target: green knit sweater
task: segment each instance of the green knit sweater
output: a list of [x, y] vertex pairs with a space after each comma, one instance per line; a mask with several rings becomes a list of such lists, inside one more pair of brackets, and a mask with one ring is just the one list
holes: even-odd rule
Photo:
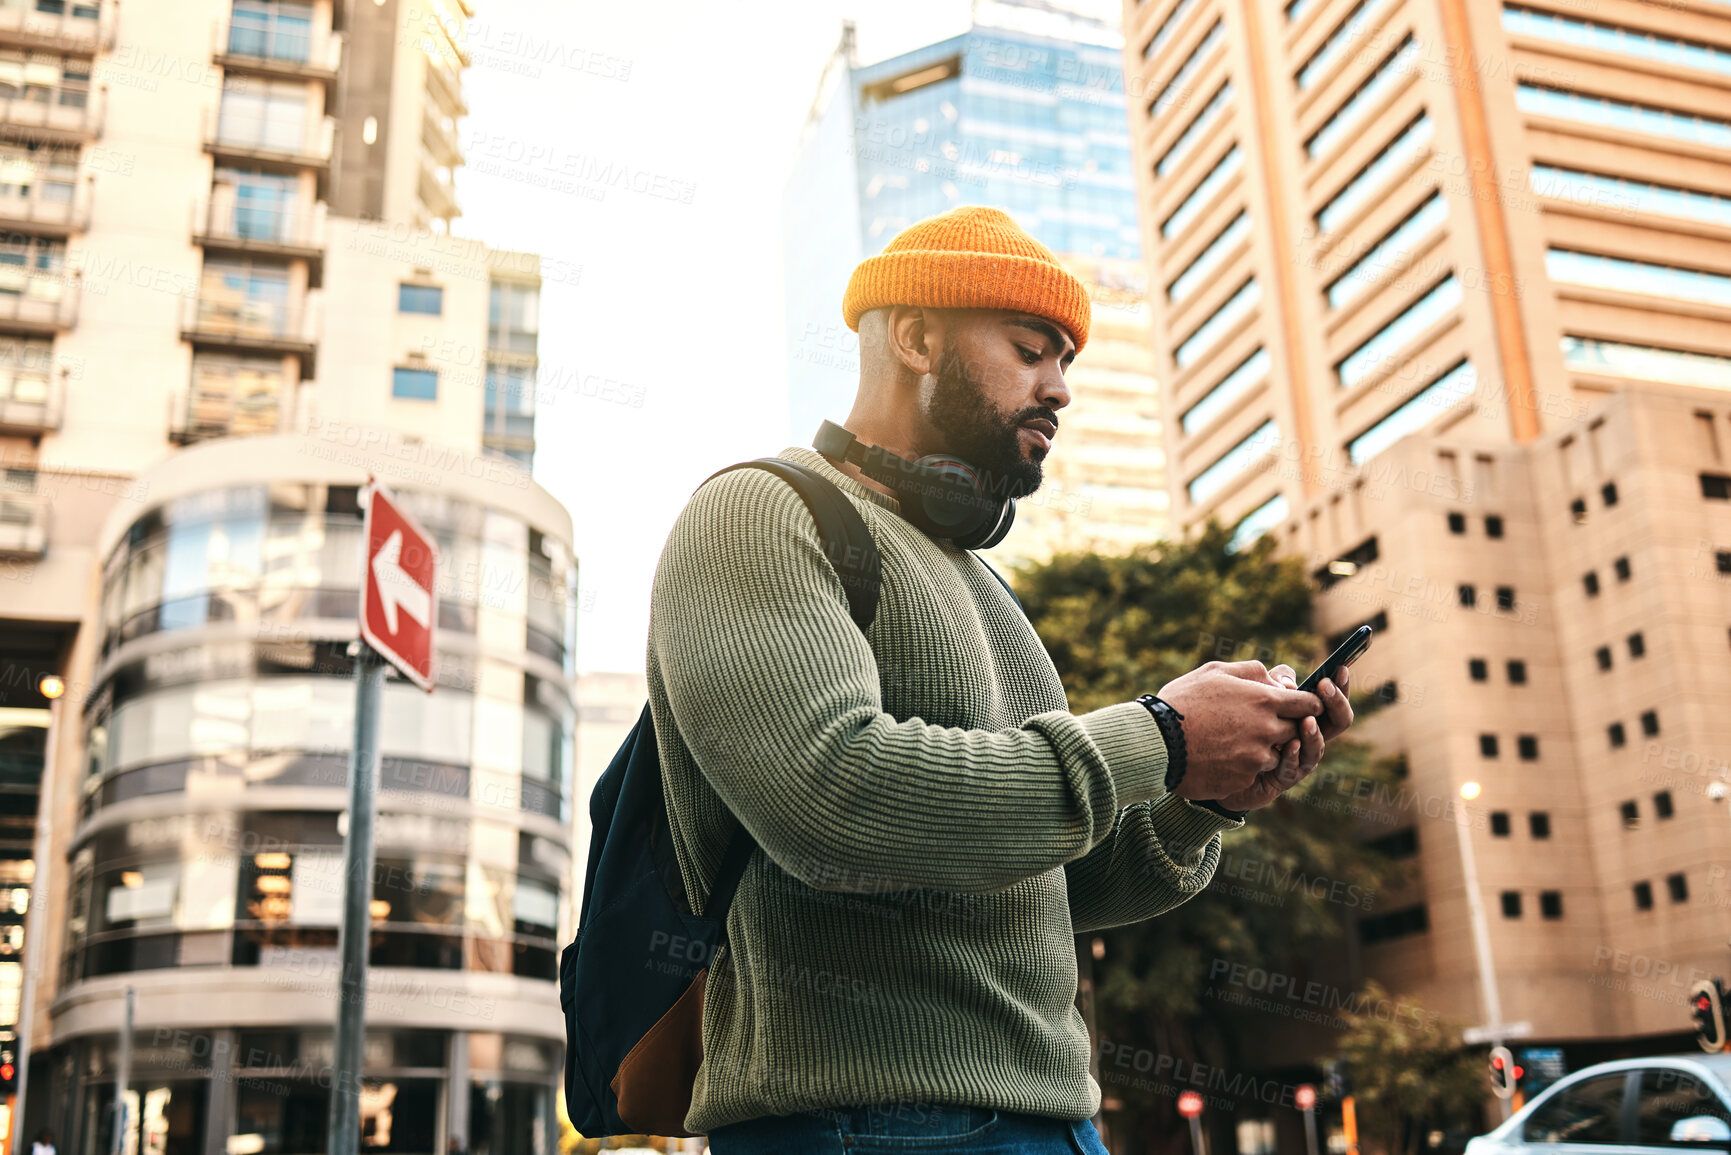
[[738, 817], [758, 843], [727, 918], [728, 945], [712, 960], [705, 993], [702, 1063], [686, 1125], [694, 1133], [761, 1116], [899, 1101], [975, 1106], [1075, 1120], [1092, 1116], [1100, 1102], [1076, 995], [1075, 933], [1147, 919], [1188, 900], [1210, 881], [1220, 853], [1219, 832], [1242, 825], [1164, 791], [1165, 744], [1149, 712], [1133, 701], [1073, 716], [1056, 670], [1028, 620], [976, 556], [929, 537], [899, 515], [897, 502], [844, 475], [813, 450], [790, 447], [779, 456], [819, 470], [855, 501], [882, 554], [882, 592], [875, 623], [862, 635], [804, 503], [790, 485], [762, 469], [735, 470], [703, 485], [675, 522], [653, 582], [647, 675], [677, 858], [689, 894], [706, 896]]

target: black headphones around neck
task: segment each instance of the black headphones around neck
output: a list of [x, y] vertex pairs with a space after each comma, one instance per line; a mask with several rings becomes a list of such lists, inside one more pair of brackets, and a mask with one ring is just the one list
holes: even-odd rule
[[912, 462], [881, 447], [863, 445], [852, 432], [825, 419], [812, 443], [815, 449], [831, 460], [856, 464], [862, 474], [894, 490], [904, 517], [931, 536], [950, 539], [958, 549], [989, 548], [999, 543], [1010, 529], [1015, 517], [1015, 499], [990, 497], [975, 468], [957, 457], [932, 453]]

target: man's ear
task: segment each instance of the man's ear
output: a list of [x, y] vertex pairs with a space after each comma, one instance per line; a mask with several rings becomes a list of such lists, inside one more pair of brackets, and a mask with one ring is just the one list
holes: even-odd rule
[[938, 343], [941, 338], [942, 320], [939, 311], [925, 307], [899, 305], [891, 307], [888, 319], [887, 336], [889, 345], [898, 360], [917, 377], [922, 377], [933, 371], [937, 362]]

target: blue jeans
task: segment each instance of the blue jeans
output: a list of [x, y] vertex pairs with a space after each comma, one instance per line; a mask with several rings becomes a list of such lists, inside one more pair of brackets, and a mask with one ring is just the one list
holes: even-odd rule
[[971, 1107], [900, 1103], [857, 1108], [816, 1110], [789, 1116], [764, 1117], [715, 1129], [707, 1135], [712, 1155], [829, 1155], [842, 1152], [901, 1151], [941, 1155], [950, 1151], [970, 1155], [1109, 1155], [1090, 1119], [1075, 1121]]

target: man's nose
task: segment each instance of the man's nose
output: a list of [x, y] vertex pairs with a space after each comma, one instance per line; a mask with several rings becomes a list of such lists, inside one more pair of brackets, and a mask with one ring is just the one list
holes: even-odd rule
[[1071, 402], [1071, 394], [1064, 377], [1063, 371], [1054, 362], [1046, 362], [1043, 366], [1042, 373], [1037, 385], [1040, 403], [1054, 410], [1062, 409]]

